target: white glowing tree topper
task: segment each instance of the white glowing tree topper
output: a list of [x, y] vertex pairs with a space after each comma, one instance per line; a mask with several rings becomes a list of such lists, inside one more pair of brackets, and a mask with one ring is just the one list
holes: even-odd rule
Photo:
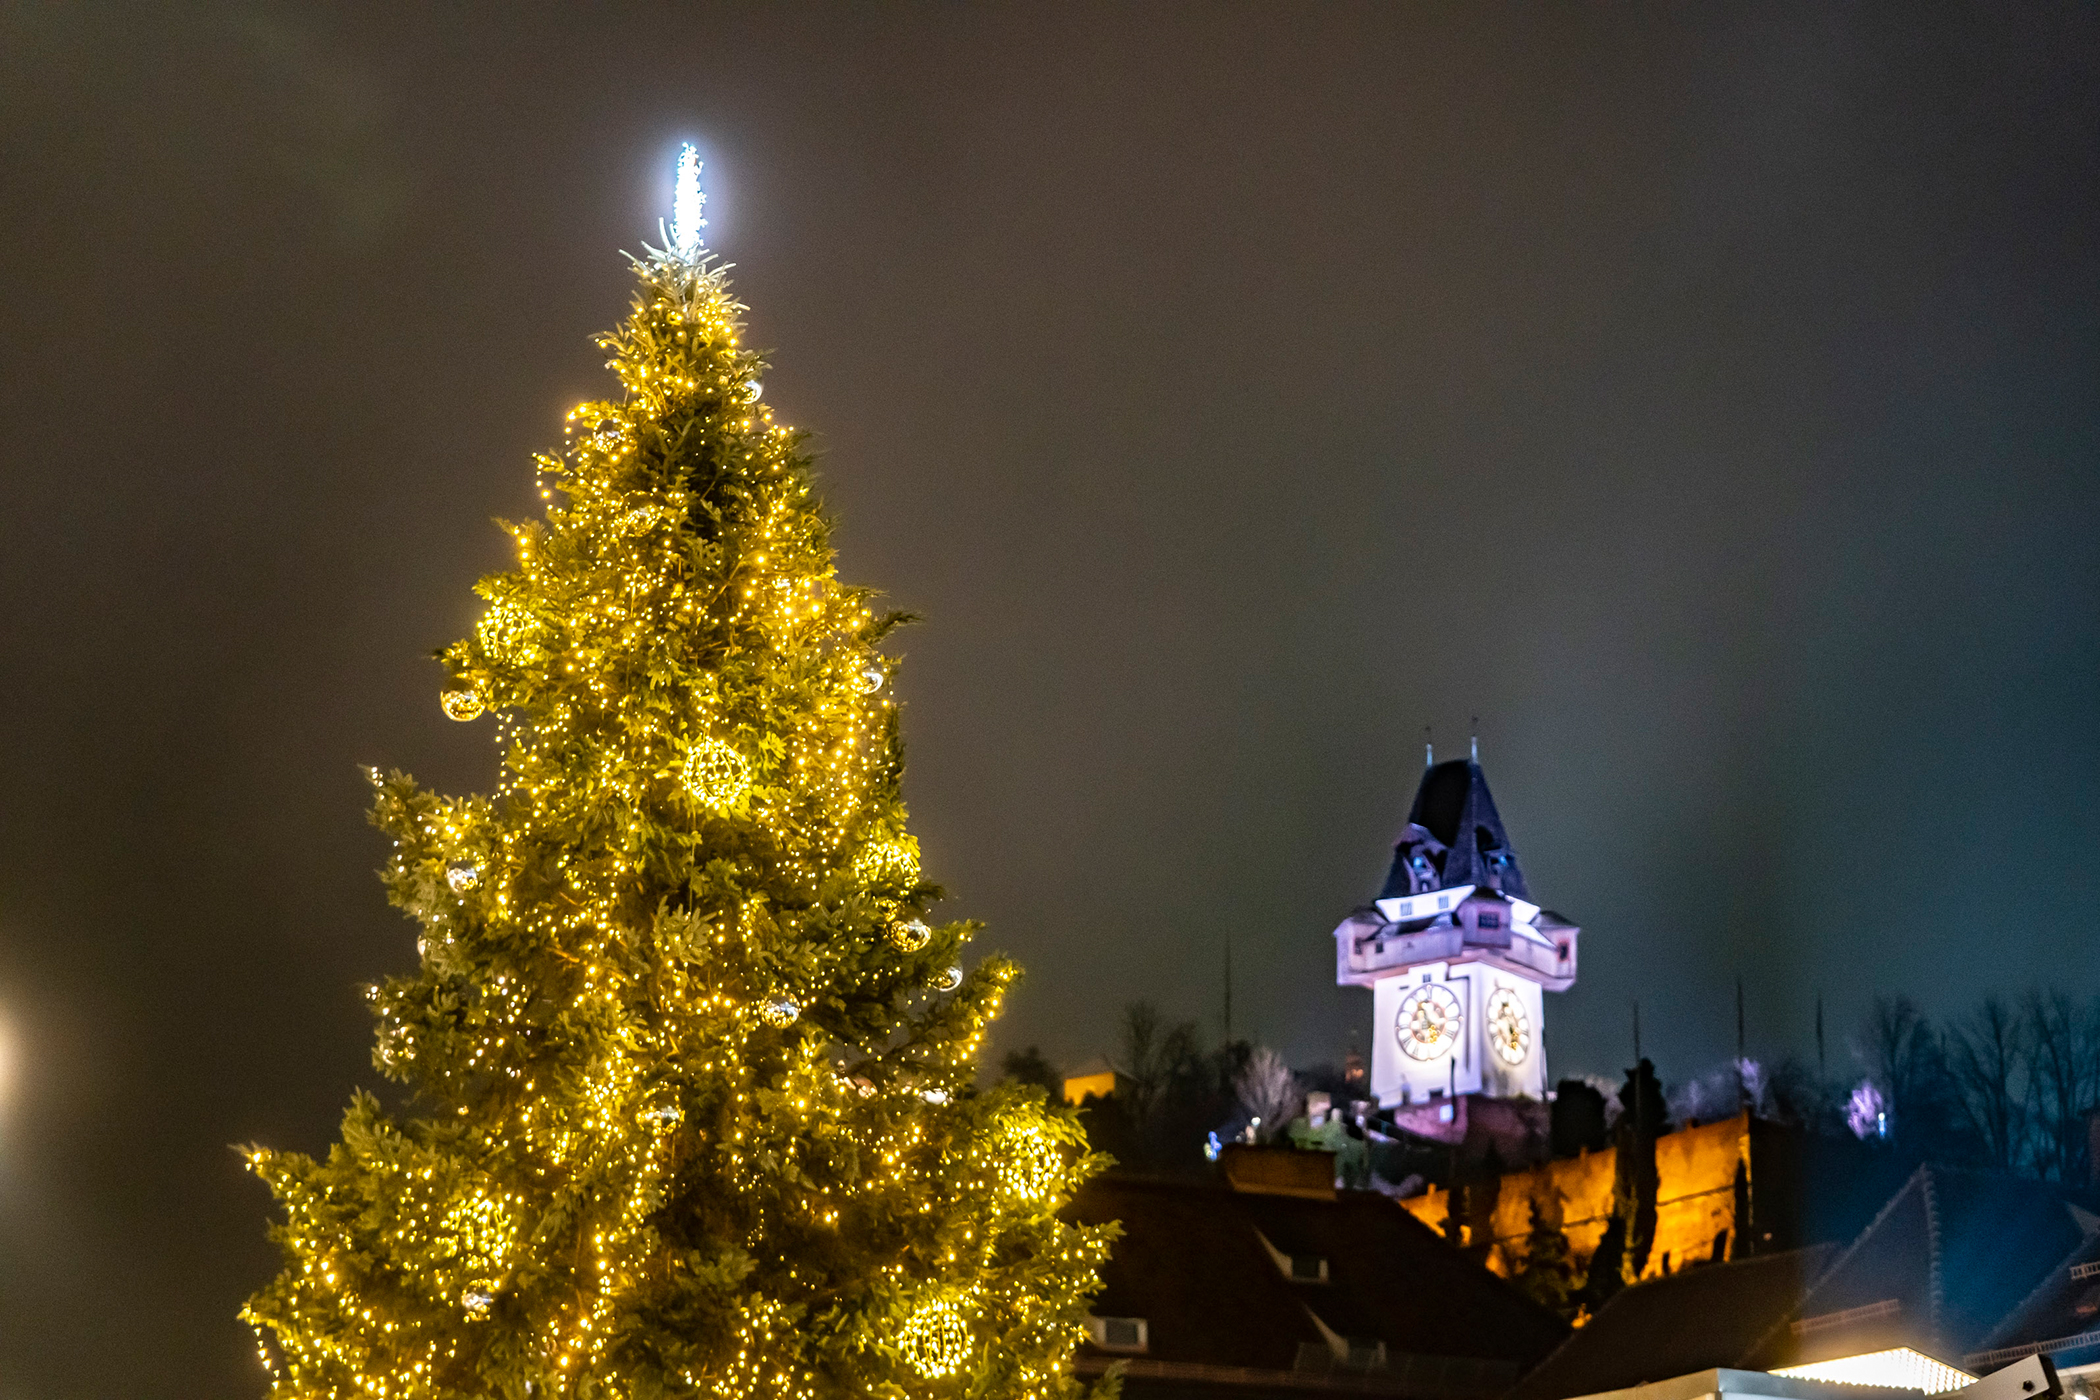
[[701, 186], [702, 162], [694, 145], [686, 142], [681, 148], [677, 162], [671, 221], [669, 231], [670, 251], [689, 261], [701, 250], [703, 240], [705, 195]]

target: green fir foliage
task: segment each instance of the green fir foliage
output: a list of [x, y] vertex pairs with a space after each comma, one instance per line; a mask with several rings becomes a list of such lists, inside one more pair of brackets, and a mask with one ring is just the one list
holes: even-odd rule
[[285, 1270], [246, 1306], [276, 1397], [656, 1400], [660, 1397], [1065, 1397], [1077, 1392], [1066, 1371], [1109, 1232], [1063, 1224], [1057, 1209], [1098, 1165], [1070, 1111], [1019, 1083], [973, 1091], [973, 1063], [1016, 968], [995, 956], [962, 973], [967, 923], [928, 924], [941, 890], [922, 876], [899, 790], [901, 751], [883, 640], [902, 619], [835, 578], [828, 528], [798, 436], [759, 404], [761, 361], [741, 344], [741, 307], [710, 259], [651, 254], [626, 324], [602, 339], [623, 394], [573, 412], [565, 452], [540, 459], [546, 518], [509, 527], [519, 564], [477, 586], [488, 607], [472, 636], [444, 649], [447, 715], [494, 715], [504, 760], [493, 797], [440, 797], [399, 774], [375, 775], [374, 821], [394, 842], [382, 876], [392, 901], [421, 925], [419, 970], [372, 987], [378, 1070], [407, 1087], [413, 1115], [398, 1119], [360, 1092], [325, 1160], [255, 1147], [249, 1159], [281, 1204]]

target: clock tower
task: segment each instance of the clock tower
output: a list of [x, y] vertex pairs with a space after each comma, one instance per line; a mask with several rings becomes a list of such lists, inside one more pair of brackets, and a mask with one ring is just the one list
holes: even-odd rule
[[1456, 760], [1426, 767], [1380, 896], [1345, 919], [1335, 930], [1338, 984], [1370, 987], [1375, 995], [1371, 1091], [1382, 1108], [1413, 1107], [1466, 1096], [1544, 1099], [1548, 1082], [1543, 1045], [1543, 993], [1566, 991], [1576, 980], [1578, 927], [1531, 901], [1526, 884], [1477, 760]]

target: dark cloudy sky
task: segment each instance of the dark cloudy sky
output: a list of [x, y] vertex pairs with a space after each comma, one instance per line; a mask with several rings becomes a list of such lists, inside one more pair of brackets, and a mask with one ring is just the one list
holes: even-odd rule
[[767, 401], [816, 434], [848, 573], [929, 619], [904, 642], [914, 813], [931, 868], [1031, 971], [998, 1047], [1034, 1042], [1068, 1065], [1106, 1049], [1118, 1007], [1140, 996], [1215, 1027], [1225, 940], [1238, 960], [1237, 1024], [1305, 1062], [1340, 1055], [1369, 998], [1332, 988], [1331, 926], [1376, 887], [1432, 727], [1449, 757], [1477, 713], [1487, 770], [1536, 893], [1586, 926], [1580, 986], [1548, 1007], [1556, 1070], [1615, 1072], [1635, 997], [1666, 1078], [1697, 1073], [1732, 1047], [1732, 981], [1744, 977], [1755, 1053], [1809, 1052], [1818, 991], [1842, 1029], [1877, 990], [1947, 1009], [2039, 979], [2099, 991], [2100, 21], [2091, 5], [1510, 6], [98, 6], [0, 3], [0, 1014], [12, 1065], [0, 1111], [0, 1400], [253, 1394], [261, 1378], [233, 1310], [271, 1272], [265, 1202], [226, 1144], [324, 1147], [352, 1084], [371, 1080], [358, 982], [410, 963], [414, 931], [383, 904], [358, 764], [400, 765], [455, 791], [489, 784], [489, 733], [442, 719], [430, 651], [472, 625], [471, 581], [505, 559], [490, 516], [533, 509], [529, 452], [557, 442], [562, 412], [606, 387], [587, 339], [624, 309], [623, 249], [654, 233], [678, 139], [706, 151], [714, 244], [737, 263], [757, 342], [778, 348]]

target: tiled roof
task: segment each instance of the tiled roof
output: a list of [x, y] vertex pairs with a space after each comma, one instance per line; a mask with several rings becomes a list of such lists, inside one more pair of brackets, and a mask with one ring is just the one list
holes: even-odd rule
[[[1106, 1176], [1083, 1186], [1069, 1212], [1082, 1222], [1120, 1221], [1123, 1228], [1092, 1309], [1098, 1316], [1144, 1318], [1149, 1344], [1128, 1378], [1152, 1400], [1167, 1400], [1164, 1388], [1230, 1383], [1236, 1396], [1265, 1379], [1274, 1389], [1345, 1388], [1425, 1395], [1495, 1392], [1549, 1351], [1567, 1331], [1562, 1323], [1377, 1193], [1340, 1191], [1327, 1200], [1241, 1192], [1204, 1182]], [[1328, 1365], [1335, 1339], [1370, 1350], [1382, 1344], [1386, 1363], [1355, 1374]], [[1116, 1355], [1087, 1346], [1080, 1359], [1081, 1371], [1097, 1371]], [[1288, 1273], [1293, 1255], [1316, 1277], [1324, 1261], [1326, 1277], [1294, 1281]]]
[[2028, 1354], [2047, 1351], [2059, 1364], [2076, 1365], [2100, 1359], [2100, 1232], [2088, 1235], [2049, 1271], [2023, 1301], [1961, 1359], [1973, 1363], [1968, 1369], [1992, 1369]]
[[1558, 1400], [1625, 1388], [1711, 1368], [1736, 1366], [1770, 1328], [1788, 1319], [1835, 1250], [1828, 1245], [1807, 1249], [1698, 1266], [1622, 1290], [1510, 1392], [1508, 1400]]
[[2064, 1187], [2022, 1177], [1929, 1165], [1921, 1166], [1861, 1234], [1831, 1265], [1784, 1328], [1775, 1325], [1745, 1363], [1766, 1368], [1904, 1345], [1955, 1361], [1979, 1348], [2086, 1237]]

